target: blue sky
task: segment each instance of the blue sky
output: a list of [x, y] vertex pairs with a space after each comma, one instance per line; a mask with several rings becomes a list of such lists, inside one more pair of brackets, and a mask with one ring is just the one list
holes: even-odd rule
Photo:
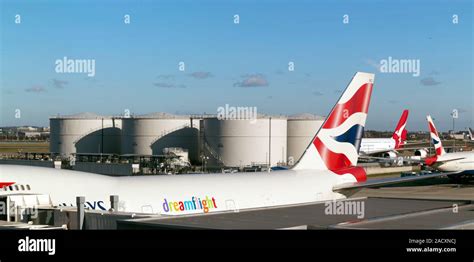
[[[453, 127], [450, 113], [453, 108], [458, 108], [460, 113], [456, 123], [457, 129], [474, 126], [473, 59], [473, 1], [309, 1], [138, 1], [37, 1], [1, 0], [0, 126], [17, 125], [36, 125], [47, 126], [49, 116], [82, 112], [119, 115], [128, 109], [135, 114], [155, 112], [184, 113], [216, 113], [217, 108], [226, 104], [237, 106], [257, 106], [259, 113], [288, 114], [307, 112], [326, 116], [356, 70], [376, 73], [375, 86], [367, 125], [369, 129], [392, 130], [404, 108], [411, 109], [408, 130], [427, 130], [426, 113], [433, 116], [439, 129], [445, 131]], [[415, 78], [409, 73], [377, 73], [377, 62], [390, 56], [397, 59], [420, 59], [421, 75]], [[82, 74], [59, 74], [55, 72], [55, 61], [64, 57], [75, 59], [96, 59], [96, 75], [92, 78]], [[125, 24], [122, 17], [126, 14], [131, 15], [131, 24]], [[185, 62], [185, 73], [178, 70], [179, 61]], [[295, 71], [288, 72], [289, 61], [295, 62]], [[453, 14], [459, 15], [459, 24], [452, 24]], [[15, 24], [15, 14], [21, 14], [21, 24]], [[234, 24], [234, 14], [240, 15], [240, 24]], [[344, 14], [349, 15], [349, 24], [342, 23]], [[15, 118], [15, 109], [21, 109], [21, 118]]]

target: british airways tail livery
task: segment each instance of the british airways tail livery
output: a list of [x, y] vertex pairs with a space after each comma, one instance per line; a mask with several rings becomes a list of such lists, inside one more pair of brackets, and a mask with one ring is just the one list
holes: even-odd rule
[[358, 159], [360, 145], [367, 116], [373, 86], [374, 78], [373, 74], [357, 72], [354, 77], [320, 128], [300, 159], [293, 168], [293, 170], [328, 170], [347, 179], [355, 179], [358, 181], [366, 181], [365, 171], [355, 167]]
[[[120, 195], [119, 211], [168, 215], [180, 215], [281, 206], [339, 199], [359, 188], [391, 184], [407, 179], [384, 180], [380, 182], [371, 180], [367, 182], [365, 170], [357, 166], [359, 146], [366, 120], [375, 75], [367, 73], [356, 73], [352, 80], [342, 95], [294, 168], [275, 172], [216, 174], [198, 174], [178, 175], [113, 177], [83, 172], [50, 168], [12, 165], [0, 165], [0, 183], [4, 186], [0, 191], [0, 196], [6, 196], [22, 194], [48, 194], [53, 205], [60, 206], [75, 205], [75, 196], [85, 196], [90, 208], [98, 207], [105, 209], [110, 195]], [[429, 178], [428, 176], [407, 178], [413, 180]]]
[[433, 121], [430, 115], [428, 115], [427, 118], [428, 123], [429, 127], [430, 136], [434, 146], [436, 152], [436, 156], [441, 156], [445, 154], [447, 154], [446, 153], [442, 145], [441, 140], [439, 136]]
[[465, 175], [474, 175], [474, 151], [460, 152], [452, 152], [448, 153], [445, 151], [440, 138], [438, 132], [430, 115], [428, 115], [427, 118], [430, 134], [431, 139], [435, 149], [435, 155], [425, 159], [425, 163], [430, 166], [441, 171], [448, 172], [456, 172], [459, 173], [450, 177], [454, 178]]

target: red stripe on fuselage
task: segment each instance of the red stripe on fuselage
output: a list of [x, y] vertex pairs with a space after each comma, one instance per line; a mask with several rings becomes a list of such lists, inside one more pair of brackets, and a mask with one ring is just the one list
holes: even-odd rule
[[435, 156], [433, 157], [429, 157], [425, 159], [425, 163], [429, 166], [430, 166], [437, 162], [437, 157]]
[[373, 84], [366, 83], [358, 89], [354, 95], [345, 103], [336, 105], [322, 128], [328, 129], [337, 127], [342, 124], [345, 120], [355, 113], [367, 113], [370, 102], [370, 96]]
[[4, 187], [9, 186], [15, 184], [15, 182], [0, 182], [0, 189]]

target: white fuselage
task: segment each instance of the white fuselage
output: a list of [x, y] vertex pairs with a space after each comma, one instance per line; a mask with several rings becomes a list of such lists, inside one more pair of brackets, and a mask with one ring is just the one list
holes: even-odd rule
[[370, 154], [380, 152], [386, 152], [392, 150], [394, 150], [395, 146], [395, 141], [391, 138], [364, 138], [361, 140], [360, 151], [359, 149], [360, 154]]
[[[356, 181], [354, 177], [349, 175], [336, 175], [330, 171], [308, 170], [294, 170], [276, 171], [269, 173], [202, 174], [182, 175], [113, 177], [83, 172], [40, 167], [8, 165], [0, 165], [0, 182], [15, 182], [15, 185], [28, 185], [32, 189], [27, 193], [49, 194], [54, 205], [75, 206], [76, 196], [84, 196], [90, 207], [101, 207], [110, 208], [109, 195], [119, 195], [119, 211], [173, 215], [178, 215], [194, 213], [205, 213], [206, 208], [202, 206], [204, 200], [210, 212], [246, 209], [286, 205], [338, 199], [345, 197], [338, 193], [333, 193], [332, 188], [337, 184]], [[5, 187], [0, 192], [0, 196], [15, 193]]]
[[447, 153], [443, 155], [437, 157], [437, 161], [433, 165], [434, 168], [440, 171], [447, 172], [463, 172], [470, 173], [474, 174], [474, 151], [467, 152], [461, 152]]

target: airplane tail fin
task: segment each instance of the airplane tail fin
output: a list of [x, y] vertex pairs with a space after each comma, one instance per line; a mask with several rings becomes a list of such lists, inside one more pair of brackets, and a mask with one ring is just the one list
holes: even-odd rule
[[429, 116], [428, 114], [427, 119], [429, 126], [430, 132], [430, 136], [434, 145], [436, 153], [436, 156], [440, 156], [445, 154], [446, 153], [442, 145], [441, 140], [439, 136], [433, 121], [430, 115]]
[[395, 145], [394, 149], [398, 149], [402, 148], [405, 144], [407, 136], [407, 132], [406, 127], [409, 111], [410, 110], [404, 110], [402, 114], [394, 132], [392, 135], [392, 139], [395, 141]]
[[[337, 174], [348, 173], [344, 171], [355, 167], [357, 163], [362, 136], [366, 121], [374, 80], [374, 74], [357, 72], [354, 76], [349, 84], [314, 137], [302, 156], [292, 169], [299, 170], [299, 169], [330, 170]], [[365, 173], [359, 175], [353, 174], [358, 181], [366, 179]]]
[[469, 135], [470, 140], [474, 141], [474, 139], [473, 135], [474, 131], [469, 127], [468, 129]]

